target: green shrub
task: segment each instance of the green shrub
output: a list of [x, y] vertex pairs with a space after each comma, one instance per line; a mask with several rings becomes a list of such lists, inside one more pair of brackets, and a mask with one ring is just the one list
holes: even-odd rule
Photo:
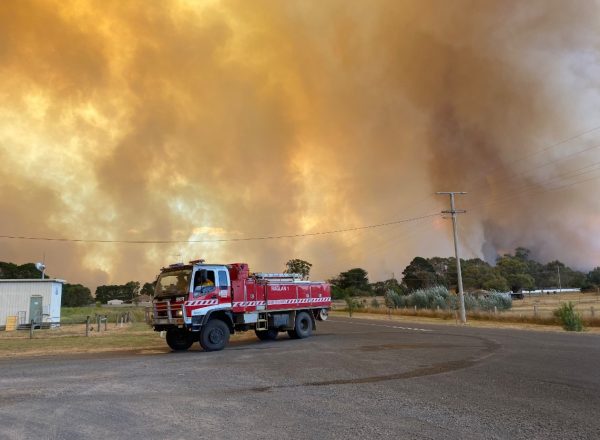
[[412, 305], [416, 306], [418, 308], [427, 308], [429, 304], [428, 296], [424, 289], [421, 289], [414, 292], [410, 295], [412, 298]]
[[574, 305], [571, 301], [565, 304], [563, 303], [560, 308], [559, 308], [554, 311], [554, 316], [557, 317], [563, 328], [568, 331], [583, 331], [583, 325], [582, 318], [574, 309]]
[[352, 316], [353, 312], [362, 307], [362, 304], [354, 298], [350, 297], [351, 296], [347, 296], [344, 298], [347, 306], [347, 310], [349, 314], [350, 318]]
[[498, 292], [494, 292], [484, 297], [479, 299], [479, 306], [481, 310], [489, 311], [493, 311], [495, 306], [498, 311], [507, 310], [512, 307], [512, 299], [510, 295]]
[[458, 310], [459, 306], [459, 300], [458, 295], [449, 295], [446, 299], [447, 308], [451, 310]]
[[384, 297], [384, 299], [386, 307], [391, 308], [399, 308], [402, 301], [402, 299], [400, 295], [395, 291], [391, 289], [388, 289]]
[[478, 308], [479, 307], [479, 303], [477, 299], [477, 298], [472, 295], [468, 294], [464, 294], [464, 298], [465, 310], [473, 310]]
[[432, 309], [438, 309], [436, 308], [443, 309], [441, 310], [446, 309], [447, 306], [446, 299], [440, 295], [435, 294], [433, 297], [430, 304]]
[[380, 306], [380, 304], [376, 298], [374, 298], [371, 300], [370, 307], [375, 308], [379, 308]]

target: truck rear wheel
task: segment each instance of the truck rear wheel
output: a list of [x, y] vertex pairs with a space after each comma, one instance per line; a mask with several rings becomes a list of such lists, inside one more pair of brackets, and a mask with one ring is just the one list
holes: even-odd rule
[[293, 339], [300, 339], [309, 337], [312, 333], [312, 320], [309, 314], [305, 312], [299, 312], [296, 316], [294, 330], [289, 330], [288, 335]]
[[318, 320], [323, 321], [327, 320], [328, 316], [328, 309], [324, 309], [323, 307], [323, 309], [319, 309], [315, 314], [315, 316]]
[[255, 333], [258, 338], [262, 341], [271, 341], [276, 339], [278, 335], [278, 329], [274, 328], [270, 328], [266, 330], [255, 330]]
[[172, 350], [177, 351], [184, 351], [190, 348], [194, 341], [193, 337], [187, 330], [176, 328], [167, 330], [166, 339], [167, 344]]
[[226, 323], [219, 319], [211, 319], [202, 329], [200, 335], [200, 344], [205, 351], [218, 351], [223, 349], [228, 343], [230, 335], [230, 330]]

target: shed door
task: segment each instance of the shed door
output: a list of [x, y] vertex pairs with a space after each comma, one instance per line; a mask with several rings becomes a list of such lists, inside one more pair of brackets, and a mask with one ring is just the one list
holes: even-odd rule
[[40, 324], [42, 321], [42, 315], [43, 311], [42, 302], [42, 296], [30, 296], [30, 311], [29, 313], [30, 321], [33, 320], [35, 324]]

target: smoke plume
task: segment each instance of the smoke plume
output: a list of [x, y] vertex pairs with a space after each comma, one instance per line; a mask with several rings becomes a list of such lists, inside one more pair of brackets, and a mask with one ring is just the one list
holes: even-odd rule
[[323, 232], [422, 216], [448, 208], [448, 202], [434, 191], [468, 191], [456, 201], [468, 213], [460, 217], [463, 256], [491, 258], [522, 244], [539, 260], [558, 259], [581, 269], [599, 265], [600, 221], [597, 196], [600, 156], [600, 125], [598, 3], [590, 1], [348, 1], [169, 1], [155, 2], [11, 0], [0, 3], [0, 186], [3, 214], [0, 218], [0, 235], [105, 240], [210, 240], [203, 243], [123, 244], [0, 239], [0, 260], [21, 263], [45, 258], [50, 275], [90, 285], [152, 279], [162, 264], [201, 257], [213, 262], [247, 261], [255, 271], [281, 271], [289, 258], [311, 260], [315, 278], [326, 278], [353, 267], [365, 267], [373, 280], [399, 274], [412, 257], [452, 254], [450, 224], [438, 217], [343, 233], [272, 240], [220, 242], [215, 240]]

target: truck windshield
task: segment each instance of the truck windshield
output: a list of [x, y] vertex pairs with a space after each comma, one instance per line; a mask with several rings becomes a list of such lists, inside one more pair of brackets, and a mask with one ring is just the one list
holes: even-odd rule
[[160, 275], [157, 281], [155, 291], [155, 297], [161, 297], [174, 296], [178, 295], [187, 297], [189, 291], [190, 285], [191, 269], [184, 269], [182, 270], [166, 272]]

